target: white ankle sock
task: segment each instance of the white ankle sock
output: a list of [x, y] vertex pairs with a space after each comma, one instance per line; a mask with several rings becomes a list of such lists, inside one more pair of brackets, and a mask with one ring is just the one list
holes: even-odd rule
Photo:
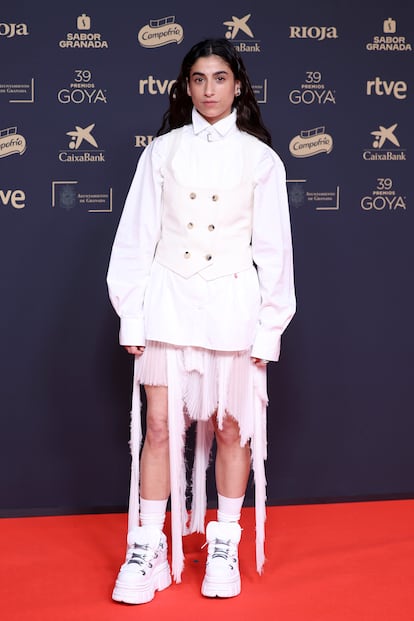
[[140, 497], [140, 524], [143, 526], [147, 526], [152, 525], [157, 527], [161, 530], [163, 530], [165, 519], [168, 499], [162, 500], [150, 500]]
[[218, 493], [218, 503], [217, 520], [220, 522], [238, 522], [240, 518], [242, 505], [244, 500], [244, 495], [238, 498], [231, 498], [223, 496]]

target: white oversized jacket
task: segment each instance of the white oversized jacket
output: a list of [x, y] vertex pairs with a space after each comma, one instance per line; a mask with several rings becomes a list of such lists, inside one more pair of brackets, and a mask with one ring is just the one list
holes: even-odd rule
[[[284, 165], [278, 155], [264, 143], [237, 128], [235, 111], [212, 126], [194, 109], [191, 124], [154, 139], [141, 155], [126, 201], [113, 245], [107, 279], [111, 301], [121, 320], [120, 341], [122, 345], [144, 345], [147, 339], [179, 345], [231, 351], [251, 349], [251, 356], [275, 361], [279, 359], [281, 336], [295, 312], [292, 244]], [[243, 257], [237, 262], [237, 235], [246, 239], [246, 225], [251, 229], [247, 234], [251, 241], [247, 261], [244, 241]], [[166, 182], [173, 175], [175, 185], [172, 197]], [[244, 216], [237, 219], [237, 204], [244, 205]], [[201, 194], [205, 199], [198, 214], [195, 206]], [[247, 193], [251, 218], [245, 218]], [[231, 217], [223, 217], [226, 205]], [[195, 271], [188, 267], [195, 260]], [[208, 212], [210, 196], [211, 218]]]

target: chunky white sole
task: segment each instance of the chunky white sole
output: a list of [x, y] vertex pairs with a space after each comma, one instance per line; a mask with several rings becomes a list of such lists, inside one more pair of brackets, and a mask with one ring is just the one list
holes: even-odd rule
[[170, 586], [172, 581], [168, 561], [165, 562], [156, 567], [150, 579], [145, 583], [134, 585], [127, 583], [122, 580], [122, 574], [118, 575], [112, 595], [114, 601], [130, 604], [142, 604], [151, 601], [154, 597], [155, 591], [161, 591]]
[[201, 592], [203, 596], [208, 597], [228, 598], [238, 596], [241, 591], [241, 582], [240, 575], [236, 576], [231, 580], [227, 580], [224, 582], [220, 582], [219, 579], [210, 577], [206, 575], [203, 580]]

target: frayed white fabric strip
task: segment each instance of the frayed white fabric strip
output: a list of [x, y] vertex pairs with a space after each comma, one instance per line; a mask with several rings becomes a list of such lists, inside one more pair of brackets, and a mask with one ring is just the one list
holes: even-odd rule
[[131, 465], [131, 473], [128, 517], [128, 532], [134, 529], [139, 523], [139, 498], [140, 462], [140, 451], [142, 440], [141, 407], [141, 403], [140, 386], [137, 379], [137, 363], [138, 357], [135, 357], [133, 379], [132, 402], [130, 425], [130, 443]]

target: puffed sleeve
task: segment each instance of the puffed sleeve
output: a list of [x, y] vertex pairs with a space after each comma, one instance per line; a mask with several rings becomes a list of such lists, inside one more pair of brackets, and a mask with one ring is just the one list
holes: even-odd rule
[[267, 146], [258, 166], [254, 199], [252, 246], [253, 258], [257, 268], [261, 297], [261, 302], [258, 325], [251, 356], [277, 362], [280, 355], [281, 336], [294, 315], [296, 308], [294, 284], [293, 253], [285, 168], [279, 156]]
[[120, 345], [138, 346], [145, 344], [145, 335], [143, 311], [143, 302], [155, 251], [160, 235], [161, 224], [162, 178], [161, 153], [159, 139], [155, 139], [143, 152], [139, 160], [125, 203], [119, 223], [112, 248], [107, 275], [107, 282], [110, 300], [120, 319]]

